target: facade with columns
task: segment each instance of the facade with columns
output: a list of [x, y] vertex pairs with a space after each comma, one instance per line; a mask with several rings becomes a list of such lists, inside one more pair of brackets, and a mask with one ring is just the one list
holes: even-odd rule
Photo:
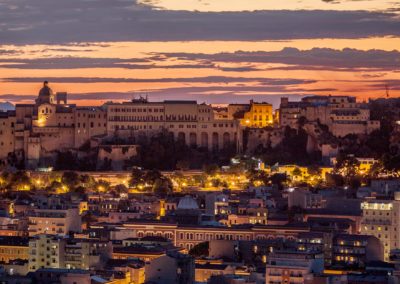
[[164, 129], [173, 134], [175, 139], [184, 141], [187, 145], [207, 148], [210, 150], [219, 150], [234, 145], [239, 151], [241, 147], [241, 132], [240, 121], [233, 119], [218, 119], [214, 116], [214, 112], [212, 106], [205, 104], [199, 104], [195, 101], [175, 101], [149, 102], [144, 99], [140, 99], [129, 102], [109, 104], [107, 107], [108, 116], [107, 127], [107, 133], [109, 136], [132, 137], [138, 137], [143, 136], [150, 137], [158, 133]]
[[181, 225], [166, 223], [142, 222], [128, 223], [123, 224], [118, 230], [131, 230], [134, 236], [139, 238], [147, 236], [159, 236], [164, 237], [172, 241], [174, 245], [188, 249], [188, 250], [194, 247], [195, 245], [205, 241], [216, 240], [249, 240], [276, 239], [293, 240], [297, 239], [299, 233], [308, 232], [310, 228], [306, 227], [261, 225], [245, 227], [226, 227], [192, 226], [181, 226]]
[[34, 104], [17, 104], [15, 110], [0, 114], [0, 145], [0, 161], [5, 163], [11, 156], [20, 161], [24, 161], [27, 168], [37, 168], [40, 162], [48, 164], [54, 161], [55, 152], [78, 149], [95, 137], [101, 138], [120, 137], [138, 138], [142, 136], [149, 137], [166, 130], [173, 135], [176, 140], [182, 140], [189, 146], [203, 147], [209, 150], [221, 150], [227, 147], [235, 147], [237, 151], [241, 150], [242, 133], [239, 120], [233, 119], [220, 119], [215, 115], [211, 105], [199, 104], [195, 101], [176, 101], [150, 102], [142, 98], [128, 102], [118, 103], [111, 103], [98, 107], [82, 107], [72, 104], [68, 104], [66, 93], [54, 93], [45, 81]]

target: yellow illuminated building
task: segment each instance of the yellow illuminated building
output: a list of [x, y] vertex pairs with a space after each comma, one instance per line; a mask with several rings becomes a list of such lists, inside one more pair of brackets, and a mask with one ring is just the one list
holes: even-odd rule
[[273, 124], [273, 112], [272, 105], [268, 103], [256, 103], [252, 101], [250, 103], [250, 107], [249, 111], [245, 112], [244, 115], [243, 119], [241, 121], [241, 125], [247, 127], [260, 128], [270, 126]]
[[7, 263], [15, 259], [28, 260], [29, 256], [29, 249], [28, 242], [24, 243], [23, 238], [19, 237], [2, 237], [2, 239], [0, 245], [0, 261]]

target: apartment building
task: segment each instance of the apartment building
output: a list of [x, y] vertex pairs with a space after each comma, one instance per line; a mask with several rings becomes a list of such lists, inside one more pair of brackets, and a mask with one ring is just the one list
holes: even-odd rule
[[71, 239], [64, 236], [44, 234], [33, 236], [29, 241], [29, 270], [33, 271], [44, 268], [80, 269], [85, 270], [102, 268], [102, 266], [112, 256], [112, 245], [110, 241], [101, 241], [97, 239]]
[[368, 262], [377, 261], [383, 261], [384, 257], [384, 251], [383, 246], [380, 240], [374, 236], [366, 235], [358, 235], [342, 234], [338, 234], [333, 238], [332, 247], [333, 252], [332, 255], [332, 262], [335, 264], [339, 264], [344, 267], [361, 268], [365, 268]]
[[111, 241], [101, 241], [97, 239], [69, 239], [65, 245], [64, 262], [65, 268], [70, 269], [80, 269], [84, 270], [100, 268], [104, 263], [107, 259], [111, 258], [113, 249]]
[[30, 239], [29, 244], [29, 271], [35, 271], [42, 268], [65, 268], [64, 258], [65, 252], [65, 247], [67, 240], [66, 238], [59, 236], [45, 234], [37, 235]]
[[81, 218], [79, 214], [79, 208], [62, 208], [64, 207], [57, 208], [52, 207], [48, 208], [38, 208], [34, 209], [32, 213], [29, 214], [29, 228], [28, 226], [29, 236], [41, 234], [68, 235], [71, 232], [81, 232]]
[[361, 204], [361, 208], [363, 212], [361, 224], [361, 234], [374, 236], [382, 242], [384, 249], [384, 257], [385, 261], [389, 260], [391, 250], [399, 248], [400, 244], [399, 232], [400, 220], [400, 196], [396, 195], [396, 200], [374, 200], [366, 201]]
[[323, 199], [322, 195], [318, 193], [314, 193], [306, 189], [298, 188], [294, 188], [296, 189], [291, 189], [288, 194], [288, 208], [297, 207], [304, 209], [323, 208], [325, 204], [325, 202]]
[[304, 283], [313, 279], [313, 274], [318, 274], [322, 272], [324, 268], [324, 258], [323, 254], [317, 254], [309, 252], [281, 252], [277, 253], [270, 253], [266, 266], [266, 284], [289, 284]]
[[8, 263], [16, 259], [23, 260], [28, 260], [29, 253], [28, 255], [29, 248], [28, 243], [28, 238], [24, 237], [12, 236], [3, 236], [1, 237], [0, 238], [0, 261], [6, 263]]

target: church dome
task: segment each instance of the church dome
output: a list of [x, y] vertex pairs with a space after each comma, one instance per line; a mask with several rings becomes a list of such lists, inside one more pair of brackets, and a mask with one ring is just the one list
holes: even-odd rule
[[48, 86], [48, 82], [46, 81], [44, 81], [43, 86], [39, 92], [38, 98], [36, 100], [36, 104], [39, 105], [46, 103], [48, 103], [52, 104], [54, 100], [54, 97], [52, 89]]
[[39, 97], [50, 97], [54, 94], [53, 93], [52, 89], [48, 86], [48, 82], [46, 80], [43, 85], [43, 86], [39, 92]]
[[191, 209], [199, 209], [197, 202], [190, 196], [188, 195], [183, 197], [179, 200], [179, 202], [177, 208], [178, 209], [182, 209], [186, 210]]

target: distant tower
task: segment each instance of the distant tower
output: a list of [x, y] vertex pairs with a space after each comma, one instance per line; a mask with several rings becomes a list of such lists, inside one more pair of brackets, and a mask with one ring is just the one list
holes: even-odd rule
[[44, 81], [43, 86], [39, 92], [38, 97], [36, 100], [36, 105], [38, 106], [45, 103], [52, 104], [53, 104], [55, 99], [54, 96], [53, 92], [49, 86], [48, 85], [48, 81]]
[[67, 104], [67, 93], [65, 92], [57, 92], [56, 94], [56, 98], [57, 104]]
[[389, 96], [389, 88], [388, 84], [385, 85], [386, 93], [386, 97], [388, 100]]

